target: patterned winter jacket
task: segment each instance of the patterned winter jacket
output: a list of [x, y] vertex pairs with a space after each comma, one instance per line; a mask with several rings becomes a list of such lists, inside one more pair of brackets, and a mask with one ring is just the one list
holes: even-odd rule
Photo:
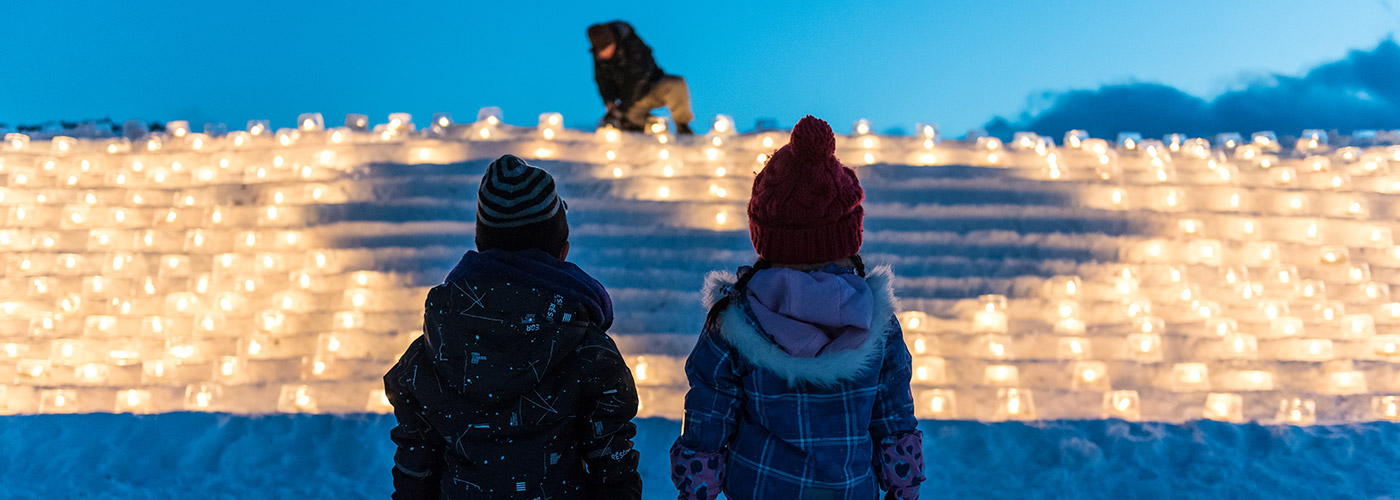
[[642, 481], [636, 470], [639, 457], [632, 444], [638, 400], [631, 373], [605, 329], [612, 321], [611, 303], [601, 285], [574, 266], [539, 251], [507, 252], [469, 252], [443, 284], [428, 291], [424, 331], [383, 379], [398, 422], [390, 436], [397, 445], [394, 471], [395, 498], [530, 499], [559, 498], [640, 499]]
[[892, 492], [893, 498], [917, 498], [917, 485], [923, 480], [921, 435], [914, 417], [910, 387], [911, 359], [895, 316], [897, 307], [888, 266], [872, 270], [865, 281], [873, 298], [872, 319], [863, 342], [851, 348], [805, 357], [792, 356], [761, 328], [751, 299], [733, 291], [734, 274], [713, 272], [707, 280], [704, 297], [707, 308], [725, 294], [731, 298], [718, 327], [703, 331], [685, 366], [691, 389], [686, 395], [683, 433], [671, 450], [673, 480], [683, 499], [714, 499], [722, 489], [728, 499], [778, 499], [871, 500], [883, 489]]

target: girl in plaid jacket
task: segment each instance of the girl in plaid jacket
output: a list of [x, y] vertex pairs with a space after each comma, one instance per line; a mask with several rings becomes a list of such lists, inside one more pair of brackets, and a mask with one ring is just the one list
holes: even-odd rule
[[897, 305], [888, 266], [867, 271], [858, 254], [861, 242], [863, 192], [853, 171], [835, 159], [835, 136], [825, 122], [809, 116], [796, 124], [789, 144], [776, 152], [755, 180], [748, 210], [751, 239], [760, 258], [754, 266], [741, 268], [739, 274], [711, 273], [703, 293], [710, 316], [685, 366], [691, 388], [685, 398], [684, 430], [671, 449], [672, 477], [682, 499], [714, 499], [722, 490], [729, 499], [755, 498], [869, 500], [886, 490], [887, 498], [916, 499], [923, 478], [922, 436], [917, 428], [910, 389], [911, 359], [895, 316]]

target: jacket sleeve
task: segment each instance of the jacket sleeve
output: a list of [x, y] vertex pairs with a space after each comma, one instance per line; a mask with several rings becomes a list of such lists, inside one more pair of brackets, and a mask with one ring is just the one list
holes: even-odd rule
[[672, 479], [680, 494], [678, 498], [713, 500], [719, 493], [723, 484], [726, 447], [735, 432], [738, 412], [743, 400], [742, 385], [732, 348], [714, 331], [708, 329], [700, 335], [695, 347], [686, 362], [686, 372], [690, 387], [685, 397], [685, 412], [682, 433], [671, 449]]
[[594, 63], [595, 79], [599, 93], [605, 105], [612, 103], [620, 98], [619, 92], [617, 88], [612, 70], [599, 62], [595, 57]]
[[412, 380], [402, 381], [400, 368], [406, 364], [412, 364], [421, 353], [421, 339], [418, 340], [385, 378], [386, 397], [393, 406], [397, 424], [390, 432], [390, 437], [397, 447], [394, 458], [395, 465], [392, 471], [394, 487], [393, 499], [436, 498], [440, 497], [440, 480], [443, 466], [445, 440], [427, 421], [421, 411], [423, 407], [410, 390]]
[[918, 486], [925, 478], [923, 472], [922, 433], [918, 430], [910, 384], [912, 373], [912, 358], [905, 343], [897, 320], [892, 320], [890, 326], [893, 330], [887, 339], [869, 431], [877, 446], [872, 460], [881, 488], [889, 492], [892, 498], [910, 500], [918, 498]]
[[580, 448], [583, 452], [592, 499], [641, 499], [642, 481], [638, 471], [639, 453], [634, 447], [633, 439], [636, 434], [636, 426], [632, 421], [638, 410], [638, 396], [631, 372], [612, 339], [599, 331], [597, 345], [586, 347], [594, 352], [580, 386], [589, 389], [582, 423], [586, 426]]
[[628, 88], [615, 89], [621, 94], [617, 97], [622, 100], [622, 108], [626, 109], [649, 93], [658, 79], [664, 74], [655, 61], [649, 46], [645, 44], [629, 24], [620, 21], [615, 23], [615, 29], [620, 38], [619, 44], [623, 59], [617, 70], [623, 74], [622, 81], [627, 82]]

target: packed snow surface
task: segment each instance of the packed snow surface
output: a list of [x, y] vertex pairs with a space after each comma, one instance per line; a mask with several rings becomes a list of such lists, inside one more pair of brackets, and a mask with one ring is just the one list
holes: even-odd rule
[[[1184, 424], [1138, 423], [1115, 420], [984, 423], [967, 421], [922, 421], [929, 482], [922, 487], [923, 498], [1169, 499], [1190, 498], [1400, 498], [1400, 424], [1378, 422], [1330, 426], [1268, 426], [1199, 421]], [[250, 416], [196, 413], [145, 415], [119, 414], [12, 416], [0, 420], [0, 498], [387, 498], [391, 491], [392, 443], [387, 439], [393, 416], [376, 414]], [[672, 419], [638, 419], [645, 499], [675, 499], [665, 456], [681, 425]]]

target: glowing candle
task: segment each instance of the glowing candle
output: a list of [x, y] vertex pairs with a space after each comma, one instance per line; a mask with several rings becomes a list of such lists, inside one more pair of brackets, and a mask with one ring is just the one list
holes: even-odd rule
[[1155, 363], [1162, 360], [1162, 336], [1155, 333], [1131, 333], [1127, 338], [1128, 359], [1139, 361], [1142, 363]]
[[1335, 321], [1344, 316], [1347, 309], [1343, 303], [1337, 303], [1334, 301], [1331, 303], [1313, 304], [1313, 314], [1315, 314], [1324, 321], [1328, 322]]
[[115, 412], [120, 413], [147, 413], [151, 411], [151, 396], [150, 391], [146, 390], [132, 389], [118, 391], [116, 395]]
[[1224, 337], [1237, 332], [1238, 325], [1236, 320], [1228, 318], [1216, 317], [1206, 319], [1205, 327], [1208, 334]]
[[1064, 359], [1083, 359], [1092, 357], [1090, 348], [1091, 344], [1089, 339], [1081, 337], [1062, 337], [1057, 340], [1057, 357]]
[[1140, 419], [1140, 402], [1138, 393], [1134, 390], [1117, 390], [1104, 393], [1103, 412], [1105, 417], [1134, 421]]
[[197, 411], [208, 411], [212, 409], [218, 400], [222, 390], [220, 386], [209, 383], [190, 384], [186, 388], [184, 405], [186, 410]]
[[1279, 337], [1295, 337], [1303, 334], [1304, 324], [1301, 318], [1288, 316], [1281, 316], [1270, 319], [1270, 330], [1273, 335]]
[[932, 354], [938, 352], [938, 338], [919, 334], [905, 335], [906, 346], [913, 355], [918, 356]]
[[1394, 358], [1400, 355], [1400, 336], [1396, 335], [1382, 335], [1373, 338], [1371, 342], [1372, 350], [1377, 356], [1384, 358]]
[[257, 326], [262, 330], [268, 332], [275, 332], [279, 331], [285, 322], [285, 316], [282, 312], [274, 310], [266, 310], [258, 313], [256, 320]]
[[1376, 333], [1373, 316], [1369, 314], [1353, 314], [1342, 317], [1343, 331], [1343, 337], [1350, 339], [1364, 339], [1373, 337]]
[[928, 389], [920, 393], [920, 403], [916, 410], [916, 416], [922, 418], [949, 419], [957, 417], [956, 406], [956, 396], [954, 391], [950, 389]]
[[62, 389], [40, 390], [40, 413], [65, 413], [72, 412], [77, 410], [78, 400], [77, 392], [73, 390]]
[[1209, 390], [1210, 386], [1207, 367], [1204, 363], [1178, 363], [1173, 366], [1170, 383], [1171, 390], [1175, 392], [1196, 392]]
[[1206, 398], [1203, 411], [1203, 417], [1207, 419], [1239, 423], [1243, 421], [1243, 400], [1240, 395], [1229, 393], [1209, 393]]
[[318, 378], [325, 377], [331, 372], [334, 357], [319, 354], [311, 357], [303, 358], [305, 372], [304, 375], [310, 378]]
[[1027, 389], [1015, 388], [1000, 388], [997, 393], [997, 408], [995, 418], [1000, 419], [1029, 420], [1035, 418], [1035, 409], [1031, 391]]
[[51, 344], [51, 355], [50, 359], [56, 364], [61, 365], [75, 365], [79, 363], [85, 350], [85, 342], [81, 340], [71, 339], [54, 340]]
[[300, 131], [310, 132], [319, 131], [324, 129], [324, 120], [321, 113], [306, 113], [299, 115], [297, 122], [298, 122]]
[[645, 356], [638, 356], [633, 359], [632, 365], [633, 377], [637, 385], [653, 385], [658, 381], [651, 377], [649, 372], [650, 366]]
[[12, 359], [16, 359], [28, 353], [30, 347], [26, 344], [14, 343], [4, 343], [0, 345], [0, 356]]
[[108, 362], [117, 366], [129, 366], [134, 365], [140, 362], [141, 354], [141, 345], [139, 341], [133, 340], [116, 340], [108, 343]]
[[1013, 365], [990, 365], [984, 368], [983, 382], [988, 385], [1015, 385], [1019, 383], [1019, 371], [1017, 367]]
[[87, 384], [100, 384], [108, 379], [109, 371], [107, 365], [95, 363], [89, 363], [80, 365], [75, 368], [75, 374], [78, 381]]
[[1329, 384], [1328, 388], [1331, 394], [1345, 395], [1350, 394], [1359, 394], [1367, 392], [1367, 382], [1363, 373], [1359, 371], [1337, 371], [1329, 374], [1328, 378]]
[[1072, 388], [1076, 390], [1083, 390], [1090, 389], [1099, 390], [1108, 387], [1109, 381], [1106, 364], [1098, 361], [1080, 361], [1073, 364], [1071, 369], [1072, 377], [1071, 376]]
[[168, 378], [170, 374], [170, 363], [162, 359], [148, 360], [142, 363], [143, 382], [152, 382], [164, 380]]
[[19, 359], [16, 363], [16, 378], [18, 381], [31, 383], [40, 383], [48, 379], [51, 371], [51, 361], [44, 359]]
[[1006, 297], [1001, 295], [983, 295], [978, 298], [979, 306], [973, 317], [973, 332], [988, 332], [1003, 333], [1007, 331], [1008, 323], [1006, 310], [1007, 306]]
[[982, 352], [983, 356], [992, 359], [1007, 359], [1013, 357], [1010, 347], [1011, 341], [1009, 337], [998, 335], [989, 335], [984, 341]]
[[365, 323], [365, 316], [362, 312], [354, 311], [340, 311], [333, 314], [333, 324], [336, 329], [349, 330], [363, 328]]
[[1274, 389], [1274, 381], [1272, 372], [1261, 370], [1239, 370], [1226, 373], [1224, 377], [1224, 385], [1231, 390], [1240, 391], [1270, 391]]
[[1289, 315], [1289, 310], [1287, 302], [1279, 300], [1265, 300], [1258, 303], [1258, 310], [1265, 319], [1271, 321], [1271, 329], [1273, 320]]
[[1356, 283], [1370, 280], [1371, 276], [1369, 265], [1364, 263], [1354, 264], [1348, 266], [1347, 277], [1351, 282]]
[[1374, 396], [1371, 401], [1372, 403], [1372, 413], [1375, 417], [1383, 420], [1394, 421], [1400, 420], [1400, 396]]
[[922, 385], [941, 385], [947, 383], [946, 372], [946, 361], [940, 357], [922, 357], [914, 361], [913, 366], [913, 379], [914, 383]]
[[385, 414], [392, 413], [393, 407], [387, 397], [385, 390], [381, 389], [375, 389], [370, 391], [366, 405], [366, 411], [370, 413]]
[[1321, 299], [1325, 298], [1325, 282], [1318, 280], [1301, 280], [1298, 288], [1300, 297], [1311, 299]]

